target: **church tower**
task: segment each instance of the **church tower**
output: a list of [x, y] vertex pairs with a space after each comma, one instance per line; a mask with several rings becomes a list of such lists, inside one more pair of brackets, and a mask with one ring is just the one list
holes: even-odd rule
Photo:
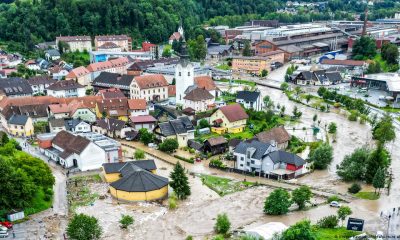
[[[190, 61], [186, 43], [184, 36], [182, 35], [183, 39], [180, 54], [179, 52], [180, 59], [179, 63], [176, 65], [175, 70], [176, 93], [176, 104], [179, 105], [183, 105], [184, 102], [185, 92], [188, 87], [194, 85], [194, 67]], [[183, 29], [180, 29], [182, 32], [183, 33]]]

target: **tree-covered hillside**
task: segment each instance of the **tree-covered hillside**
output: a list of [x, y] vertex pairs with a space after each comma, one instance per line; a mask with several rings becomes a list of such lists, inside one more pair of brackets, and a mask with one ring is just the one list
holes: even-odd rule
[[[54, 40], [57, 35], [75, 35], [84, 34], [93, 36], [100, 34], [130, 34], [134, 40], [147, 40], [157, 43], [166, 41], [172, 32], [176, 31], [181, 17], [189, 38], [197, 37], [200, 25], [205, 23], [213, 25], [222, 24], [233, 26], [241, 24], [250, 19], [277, 19], [283, 22], [305, 22], [319, 20], [351, 18], [354, 12], [362, 12], [363, 6], [359, 0], [330, 0], [326, 8], [321, 10], [301, 8], [298, 14], [275, 13], [277, 9], [285, 8], [286, 0], [18, 0], [13, 2], [1, 0], [0, 9], [0, 41], [12, 41], [16, 49], [32, 49], [35, 43]], [[400, 3], [396, 0], [385, 0], [376, 3], [371, 13], [372, 18], [389, 16], [393, 15], [396, 10], [400, 10]], [[317, 2], [309, 0], [303, 0], [303, 2]]]

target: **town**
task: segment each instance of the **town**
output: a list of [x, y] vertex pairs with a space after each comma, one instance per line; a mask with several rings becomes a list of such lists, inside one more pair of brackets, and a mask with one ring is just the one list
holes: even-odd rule
[[[0, 4], [0, 70], [0, 239], [178, 239], [247, 240], [400, 239], [400, 62], [400, 4], [395, 1], [360, 1], [349, 12], [337, 10], [351, 6], [341, 1], [313, 2], [277, 1], [269, 13], [211, 15], [199, 25], [192, 17], [184, 17], [180, 8], [172, 21], [165, 19], [171, 26], [149, 24], [148, 15], [161, 10], [132, 2], [135, 13], [128, 12], [128, 3], [107, 3], [107, 14], [96, 20], [87, 11], [79, 18], [102, 21], [75, 32], [71, 30], [76, 24], [60, 15], [44, 37], [45, 28], [26, 29], [26, 21], [2, 23], [22, 9], [36, 11], [42, 8], [63, 9], [62, 3], [26, 3], [16, 0]], [[180, 2], [189, 13], [198, 14], [190, 0]], [[81, 11], [83, 6], [71, 0], [71, 14]], [[162, 0], [166, 12], [182, 5], [169, 5]], [[136, 27], [123, 27], [124, 22], [133, 19]], [[13, 33], [9, 25], [23, 25]], [[204, 3], [214, 11], [221, 6]]]

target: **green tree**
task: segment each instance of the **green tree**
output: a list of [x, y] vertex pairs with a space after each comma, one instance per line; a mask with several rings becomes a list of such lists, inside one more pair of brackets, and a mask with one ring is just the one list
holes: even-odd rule
[[357, 180], [364, 181], [365, 179], [366, 170], [367, 162], [369, 158], [370, 154], [370, 150], [367, 150], [369, 149], [362, 147], [364, 148], [358, 148], [354, 150], [354, 152], [349, 155], [346, 155], [343, 160], [337, 167], [337, 173], [343, 180], [348, 181], [355, 181]]
[[261, 71], [260, 77], [266, 77], [268, 74], [268, 70], [264, 69]]
[[94, 217], [89, 216], [82, 214], [77, 214], [79, 215], [74, 215], [74, 216], [69, 223], [67, 227], [67, 232], [69, 239], [76, 240], [93, 240], [100, 239], [102, 233], [102, 229], [99, 224], [97, 219]]
[[177, 140], [175, 139], [166, 139], [160, 144], [159, 145], [159, 150], [163, 151], [164, 152], [172, 153], [173, 152], [177, 149], [178, 149], [179, 145]]
[[133, 224], [134, 222], [134, 220], [132, 216], [128, 215], [122, 215], [122, 216], [119, 222], [121, 224], [120, 227], [125, 229], [129, 227], [128, 226]]
[[384, 144], [393, 140], [396, 138], [396, 134], [394, 125], [393, 124], [393, 119], [389, 114], [385, 114], [376, 125], [373, 130], [373, 138], [377, 140], [381, 143]]
[[338, 213], [338, 217], [341, 221], [342, 223], [342, 227], [344, 221], [347, 217], [348, 216], [352, 214], [352, 211], [350, 207], [346, 206], [341, 206], [338, 210], [337, 215]]
[[165, 45], [163, 49], [162, 56], [163, 58], [167, 58], [171, 57], [172, 53], [171, 52], [171, 45]]
[[366, 163], [365, 180], [367, 183], [371, 184], [376, 173], [379, 168], [386, 168], [389, 164], [390, 159], [389, 155], [381, 143], [378, 143], [378, 144], [375, 150], [370, 154]]
[[357, 39], [354, 43], [352, 52], [353, 52], [354, 59], [358, 60], [373, 59], [376, 54], [376, 50], [377, 50], [376, 46], [375, 39], [372, 38], [368, 36], [362, 36], [361, 38]]
[[274, 106], [274, 104], [270, 97], [271, 96], [266, 95], [263, 99], [264, 104], [265, 108], [270, 109]]
[[46, 133], [47, 128], [48, 126], [48, 122], [46, 121], [39, 121], [34, 123], [34, 132], [35, 134]]
[[338, 217], [334, 215], [332, 215], [324, 217], [317, 222], [317, 226], [321, 228], [335, 228], [338, 224]]
[[331, 134], [335, 134], [337, 131], [337, 127], [336, 123], [332, 122], [328, 125], [328, 132]]
[[192, 40], [188, 41], [188, 49], [191, 60], [196, 61], [200, 61], [205, 59], [207, 53], [207, 49], [204, 37], [202, 36], [204, 35], [200, 35], [194, 40]]
[[306, 203], [309, 202], [313, 194], [308, 186], [302, 186], [292, 191], [292, 201], [298, 205], [299, 209], [303, 209], [304, 208]]
[[267, 198], [266, 198], [264, 206], [264, 213], [268, 214], [269, 215], [280, 215], [285, 214], [289, 211], [289, 207], [290, 207], [292, 203], [289, 192], [287, 190], [280, 188], [278, 188], [271, 192]]
[[191, 193], [190, 187], [189, 184], [188, 179], [185, 173], [185, 169], [182, 166], [179, 161], [178, 162], [175, 166], [173, 171], [171, 172], [170, 177], [171, 180], [169, 184], [173, 189], [178, 199], [186, 199]]
[[134, 159], [139, 160], [144, 159], [145, 157], [145, 153], [144, 151], [140, 149], [136, 149], [134, 155]]
[[251, 50], [251, 46], [250, 41], [247, 41], [247, 39], [244, 43], [244, 45], [242, 53], [243, 56], [250, 56], [252, 55]]
[[380, 190], [385, 187], [385, 180], [386, 178], [384, 168], [383, 170], [381, 166], [376, 172], [373, 179], [372, 184], [375, 189], [375, 194], [377, 189], [378, 189], [378, 194], [380, 194]]
[[227, 215], [225, 214], [227, 213], [222, 213], [224, 214], [218, 214], [215, 226], [214, 227], [216, 233], [226, 235], [228, 232], [230, 228], [231, 224]]
[[315, 151], [310, 152], [309, 159], [313, 162], [315, 169], [326, 169], [333, 159], [333, 147], [328, 144], [321, 144], [321, 145], [314, 150]]
[[289, 84], [285, 82], [280, 85], [280, 89], [283, 91], [287, 91], [289, 87]]
[[295, 106], [292, 113], [293, 113], [293, 117], [294, 119], [298, 119], [302, 116], [302, 112], [298, 110], [297, 106]]
[[389, 64], [398, 64], [399, 55], [399, 51], [397, 46], [395, 44], [389, 43], [385, 43], [382, 47], [381, 51], [382, 59], [386, 61]]
[[199, 128], [202, 129], [202, 128], [206, 128], [210, 127], [210, 126], [209, 122], [205, 119], [201, 119], [199, 122]]
[[70, 49], [70, 48], [69, 44], [63, 41], [59, 41], [58, 44], [58, 46], [57, 46], [60, 53], [61, 54], [62, 54]]
[[382, 72], [381, 65], [379, 62], [374, 61], [372, 62], [368, 65], [367, 72], [369, 74], [378, 73]]
[[318, 118], [318, 115], [316, 114], [314, 114], [313, 118], [313, 122], [316, 122]]
[[312, 230], [312, 228], [311, 224], [309, 220], [302, 220], [291, 226], [286, 230], [285, 230], [282, 234], [281, 240], [315, 240], [317, 239], [315, 234]]
[[312, 95], [311, 94], [307, 94], [305, 98], [306, 98], [306, 102], [309, 103], [312, 98]]
[[153, 141], [154, 137], [154, 135], [146, 129], [144, 128], [143, 128], [139, 130], [140, 141], [144, 144], [147, 145]]

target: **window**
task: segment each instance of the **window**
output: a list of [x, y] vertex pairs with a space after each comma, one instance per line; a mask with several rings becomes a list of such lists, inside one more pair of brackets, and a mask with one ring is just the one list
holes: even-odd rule
[[181, 76], [181, 72], [179, 72], [179, 76]]
[[250, 163], [248, 161], [246, 165], [249, 166], [250, 166]]
[[240, 164], [240, 167], [243, 167], [243, 164]]
[[251, 160], [251, 164], [254, 164], [256, 162], [253, 160]]
[[188, 72], [188, 76], [190, 76], [190, 72]]
[[240, 157], [240, 160], [243, 161], [244, 161], [244, 157]]

